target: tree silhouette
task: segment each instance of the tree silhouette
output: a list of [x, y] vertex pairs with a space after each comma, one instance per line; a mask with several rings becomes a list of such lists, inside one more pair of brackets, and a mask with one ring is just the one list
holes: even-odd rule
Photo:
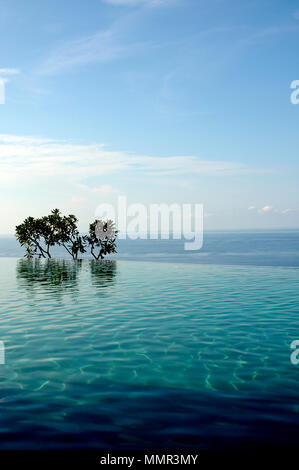
[[112, 253], [116, 253], [116, 241], [117, 233], [114, 224], [111, 220], [106, 221], [96, 220], [90, 225], [88, 235], [82, 236], [80, 234], [77, 225], [78, 220], [76, 216], [71, 214], [63, 217], [59, 209], [55, 209], [51, 211], [50, 215], [39, 218], [30, 217], [26, 218], [22, 224], [16, 226], [16, 237], [21, 245], [26, 247], [25, 257], [29, 259], [36, 256], [39, 258], [52, 258], [50, 250], [54, 245], [63, 246], [73, 259], [77, 261], [79, 254], [85, 253], [89, 244], [91, 254], [96, 260], [103, 259], [105, 255]]
[[95, 220], [89, 227], [89, 234], [84, 237], [85, 242], [90, 246], [90, 250], [92, 255], [96, 260], [103, 259], [106, 254], [116, 253], [116, 244], [117, 232], [114, 224], [112, 220], [105, 221], [99, 220]]

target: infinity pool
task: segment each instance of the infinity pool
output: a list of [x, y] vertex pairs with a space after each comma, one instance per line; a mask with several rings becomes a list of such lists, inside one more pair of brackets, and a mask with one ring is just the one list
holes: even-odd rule
[[205, 448], [211, 449], [262, 446], [268, 444], [295, 445], [299, 438], [299, 365], [292, 365], [290, 343], [299, 337], [299, 270], [288, 268], [267, 268], [212, 266], [120, 261], [103, 262], [58, 260], [45, 262], [1, 258], [0, 263], [1, 293], [0, 340], [5, 342], [6, 362], [0, 368], [0, 449], [62, 448], [108, 448], [112, 449]]

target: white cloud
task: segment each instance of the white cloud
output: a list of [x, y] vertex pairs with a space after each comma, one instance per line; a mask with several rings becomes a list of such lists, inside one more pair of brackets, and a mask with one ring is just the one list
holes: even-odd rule
[[7, 75], [15, 75], [20, 74], [20, 70], [19, 69], [5, 68], [0, 68], [0, 76]]
[[299, 211], [299, 209], [294, 209], [289, 208], [282, 210], [282, 212], [280, 213], [284, 214], [288, 214], [292, 213], [297, 212]]
[[[10, 181], [19, 177], [23, 179], [27, 177], [56, 177], [60, 176], [69, 178], [79, 183], [86, 178], [129, 171], [139, 175], [144, 174], [149, 176], [176, 175], [220, 175], [227, 176], [231, 175], [253, 173], [258, 172], [240, 163], [224, 161], [214, 161], [206, 160], [193, 156], [154, 157], [146, 155], [135, 155], [128, 152], [107, 150], [103, 145], [91, 144], [77, 144], [66, 141], [58, 141], [29, 137], [6, 135], [0, 135], [0, 167], [1, 181]], [[108, 191], [108, 186], [98, 188], [94, 191]]]
[[36, 145], [48, 143], [53, 141], [50, 139], [40, 138], [32, 136], [28, 137], [29, 136], [20, 136], [5, 134], [0, 134], [0, 144], [15, 144], [28, 145]]
[[86, 198], [79, 196], [73, 195], [71, 198], [70, 203], [79, 204], [84, 203], [86, 202]]
[[263, 214], [271, 212], [274, 210], [274, 207], [269, 205], [267, 205], [265, 206], [259, 210], [259, 213]]
[[98, 187], [91, 187], [91, 188], [84, 184], [79, 184], [78, 187], [90, 193], [99, 194], [105, 195], [113, 193], [119, 193], [119, 190], [114, 188], [110, 185], [106, 184], [107, 185], [102, 185]]
[[[258, 213], [263, 214], [272, 213], [279, 214], [283, 214], [283, 215], [292, 213], [299, 212], [299, 209], [295, 209], [287, 208], [282, 210], [274, 207], [274, 206], [267, 205], [262, 208], [258, 210]], [[250, 210], [257, 210], [255, 206], [251, 206], [247, 209]]]

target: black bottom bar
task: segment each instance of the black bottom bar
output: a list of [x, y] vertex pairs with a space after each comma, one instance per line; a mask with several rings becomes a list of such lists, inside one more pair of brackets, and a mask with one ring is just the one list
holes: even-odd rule
[[270, 447], [264, 450], [252, 451], [248, 450], [224, 451], [187, 450], [182, 451], [176, 450], [155, 451], [113, 450], [62, 450], [10, 451], [0, 451], [0, 459], [2, 466], [4, 463], [21, 465], [28, 464], [36, 464], [42, 470], [44, 466], [53, 466], [54, 470], [62, 464], [71, 465], [82, 465], [84, 470], [88, 470], [94, 468], [110, 468], [131, 469], [136, 470], [141, 469], [145, 466], [149, 468], [178, 467], [209, 468], [211, 464], [229, 464], [231, 469], [237, 467], [240, 469], [245, 465], [258, 465], [265, 462], [278, 464], [283, 462], [284, 466], [289, 462], [294, 462], [296, 457], [296, 451], [295, 447], [273, 448]]

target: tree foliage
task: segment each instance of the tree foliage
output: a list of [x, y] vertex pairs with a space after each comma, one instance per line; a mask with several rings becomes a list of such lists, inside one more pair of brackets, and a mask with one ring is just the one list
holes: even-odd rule
[[106, 254], [116, 253], [116, 242], [117, 232], [114, 224], [112, 220], [105, 221], [99, 220], [95, 220], [89, 227], [89, 233], [84, 237], [86, 242], [90, 247], [91, 254], [96, 260], [103, 259]]
[[79, 255], [85, 253], [89, 247], [92, 256], [97, 260], [103, 259], [105, 255], [116, 252], [116, 243], [117, 231], [115, 230], [114, 223], [110, 220], [107, 221], [97, 220], [90, 224], [89, 233], [83, 236], [80, 234], [77, 226], [78, 220], [76, 216], [71, 214], [63, 217], [58, 208], [51, 211], [50, 215], [39, 218], [29, 217], [24, 220], [24, 222], [16, 227], [16, 237], [21, 245], [26, 247], [26, 252], [25, 257], [32, 258], [36, 256], [39, 258], [51, 258], [51, 248], [56, 245], [64, 247], [74, 260], [77, 260]]

